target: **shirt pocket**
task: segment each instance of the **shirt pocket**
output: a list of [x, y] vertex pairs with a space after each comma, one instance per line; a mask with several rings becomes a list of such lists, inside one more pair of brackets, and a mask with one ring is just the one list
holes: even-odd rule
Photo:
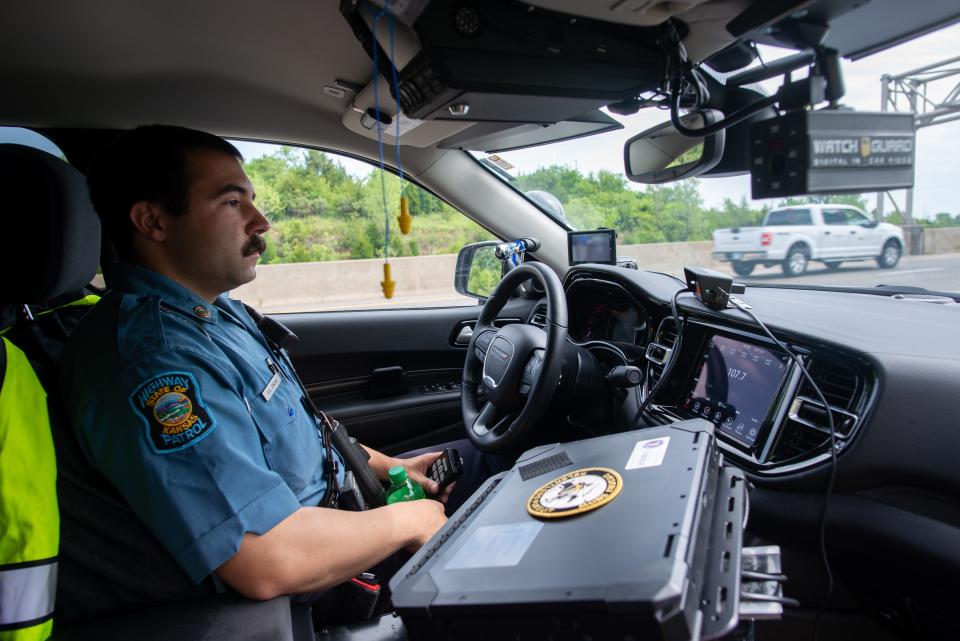
[[[284, 376], [268, 401], [259, 393], [249, 401], [252, 414], [260, 434], [264, 456], [270, 469], [279, 474], [298, 496], [306, 486], [316, 479], [321, 470], [323, 459], [322, 443], [317, 431], [315, 418], [308, 414], [301, 401], [299, 389]], [[265, 389], [270, 379], [265, 379], [260, 389]]]

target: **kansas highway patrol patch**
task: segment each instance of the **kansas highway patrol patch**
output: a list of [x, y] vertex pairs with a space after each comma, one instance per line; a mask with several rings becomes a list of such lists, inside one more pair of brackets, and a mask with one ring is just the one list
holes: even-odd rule
[[131, 394], [129, 401], [135, 412], [145, 423], [149, 440], [154, 451], [160, 454], [174, 452], [195, 444], [215, 429], [216, 421], [203, 403], [198, 385], [192, 374], [185, 372], [166, 372], [153, 377], [144, 382]]
[[531, 495], [527, 504], [527, 509], [530, 514], [539, 518], [559, 518], [584, 513], [600, 507], [613, 500], [622, 490], [623, 483], [622, 478], [615, 470], [600, 467], [580, 469], [563, 475], [542, 486]]

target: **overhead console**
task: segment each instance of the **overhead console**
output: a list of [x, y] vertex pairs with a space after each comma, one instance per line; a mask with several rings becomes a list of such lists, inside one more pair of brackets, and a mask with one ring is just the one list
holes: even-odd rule
[[[721, 447], [742, 466], [756, 473], [778, 475], [805, 469], [828, 458], [830, 437], [826, 410], [791, 359], [765, 336], [704, 318], [687, 320], [676, 364], [658, 395], [652, 410], [662, 419], [668, 421], [698, 417], [711, 421], [716, 427]], [[853, 440], [872, 401], [876, 388], [876, 374], [868, 363], [853, 356], [839, 360], [836, 351], [818, 352], [814, 346], [791, 343], [790, 348], [800, 355], [806, 367], [823, 392], [833, 417], [838, 448], [843, 449]], [[676, 329], [673, 319], [668, 317], [661, 322], [654, 341], [648, 346], [647, 391], [659, 380], [670, 352], [676, 344]]]
[[[463, 2], [459, 0], [432, 0], [390, 9], [397, 23], [414, 31], [422, 48], [409, 62], [398, 68], [399, 98], [403, 112], [411, 118], [548, 124], [563, 121], [657, 87], [663, 78], [667, 59], [664, 52], [663, 39], [677, 37], [676, 26], [636, 26], [605, 22], [545, 9], [521, 2]], [[341, 2], [341, 11], [372, 58], [376, 46], [379, 63], [390, 65], [389, 47], [380, 34], [374, 39], [369, 20], [369, 7], [363, 2]]]

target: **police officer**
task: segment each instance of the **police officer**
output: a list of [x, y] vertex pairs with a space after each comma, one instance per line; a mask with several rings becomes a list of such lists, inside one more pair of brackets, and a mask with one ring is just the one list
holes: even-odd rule
[[[344, 465], [338, 453], [326, 451], [316, 418], [305, 408], [293, 370], [271, 349], [243, 306], [221, 294], [253, 280], [269, 223], [254, 204], [254, 190], [232, 145], [214, 135], [173, 127], [139, 127], [112, 146], [99, 161], [90, 178], [91, 197], [120, 259], [108, 273], [113, 288], [85, 318], [65, 350], [61, 379], [67, 414], [86, 457], [102, 472], [195, 584], [213, 575], [249, 598], [266, 599], [283, 594], [320, 591], [355, 576], [400, 549], [416, 550], [444, 523], [444, 506], [434, 499], [401, 503], [362, 512], [348, 512], [322, 507], [331, 483], [343, 481]], [[371, 469], [383, 480], [392, 465], [404, 464], [410, 477], [434, 493], [437, 487], [423, 475], [439, 453], [426, 453], [402, 461], [369, 449]]]

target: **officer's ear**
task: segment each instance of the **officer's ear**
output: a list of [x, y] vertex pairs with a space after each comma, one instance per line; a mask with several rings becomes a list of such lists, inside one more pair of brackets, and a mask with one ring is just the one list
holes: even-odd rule
[[132, 205], [129, 216], [135, 232], [148, 239], [158, 242], [163, 242], [167, 237], [167, 215], [159, 204], [146, 201], [140, 201]]

